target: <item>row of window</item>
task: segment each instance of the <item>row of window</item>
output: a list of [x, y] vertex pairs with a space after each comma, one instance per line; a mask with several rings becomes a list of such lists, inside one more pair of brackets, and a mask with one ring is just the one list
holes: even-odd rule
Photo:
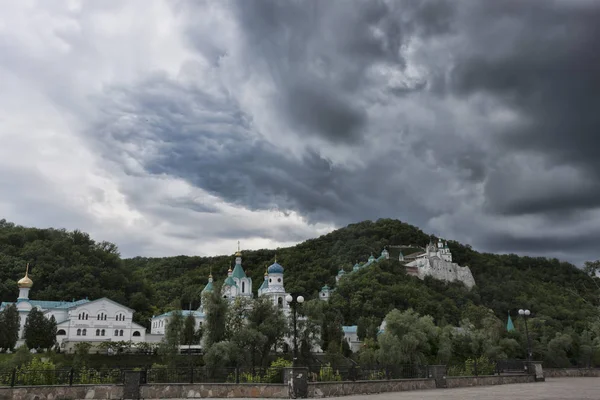
[[[156, 321], [152, 323], [152, 328], [156, 328], [165, 326], [165, 320], [159, 320], [161, 321]], [[202, 321], [201, 322], [200, 320], [199, 325], [202, 326]]]
[[[89, 318], [89, 314], [85, 312], [82, 312], [78, 314], [78, 319], [81, 320], [88, 320]], [[107, 314], [103, 312], [102, 312], [97, 315], [97, 320], [107, 320], [108, 318]], [[117, 314], [115, 318], [116, 321], [125, 321], [126, 317], [124, 314]]]
[[[83, 328], [85, 329], [77, 329], [76, 335], [79, 336], [86, 336], [87, 334], [87, 329]], [[105, 329], [97, 329], [96, 332], [96, 336], [105, 336], [106, 332]], [[114, 336], [122, 336], [124, 335], [124, 331], [122, 330], [115, 330], [114, 332]], [[66, 331], [62, 329], [57, 332], [57, 335], [66, 335]], [[142, 334], [138, 331], [134, 331], [133, 336], [138, 338]]]
[[[83, 328], [85, 329], [77, 329], [76, 335], [79, 336], [86, 336], [87, 332], [87, 329]], [[106, 333], [105, 329], [96, 329], [96, 336], [105, 336], [105, 332]], [[114, 336], [123, 336], [124, 332], [123, 330], [115, 330], [114, 332]], [[133, 336], [139, 336], [139, 331], [138, 333], [137, 331], [138, 335], [133, 334], [135, 335]]]

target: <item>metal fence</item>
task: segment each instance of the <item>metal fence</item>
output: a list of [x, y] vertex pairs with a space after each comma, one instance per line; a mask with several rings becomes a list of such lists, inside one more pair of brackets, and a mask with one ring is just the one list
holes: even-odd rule
[[325, 365], [309, 366], [309, 380], [314, 382], [323, 381], [345, 381], [368, 380], [412, 379], [420, 379], [428, 377], [428, 367], [425, 365], [405, 365], [383, 366], [379, 365], [375, 366], [364, 366], [354, 365], [347, 367], [338, 368]]
[[89, 369], [85, 368], [79, 369], [68, 368], [58, 369], [34, 370], [23, 370], [16, 368], [11, 370], [0, 370], [0, 386], [12, 386], [53, 385], [95, 384], [118, 384], [123, 382], [123, 370], [117, 369]]
[[[141, 384], [168, 383], [283, 383], [283, 368], [226, 368], [212, 369], [204, 367], [190, 367], [188, 368], [166, 368], [136, 369], [141, 375]], [[70, 368], [39, 370], [32, 370], [15, 368], [11, 370], [0, 370], [0, 386], [10, 386], [55, 385], [106, 384], [124, 384], [125, 369], [112, 369]]]
[[[140, 372], [140, 384], [177, 383], [283, 383], [283, 368], [223, 368], [213, 369], [205, 367], [195, 367], [191, 366], [183, 368], [164, 368], [134, 369]], [[0, 386], [65, 385], [96, 384], [124, 384], [125, 369], [63, 368], [59, 369], [33, 370], [15, 368], [10, 370], [0, 370]], [[362, 366], [354, 365], [349, 367], [335, 368], [325, 365], [313, 365], [309, 367], [309, 380], [314, 382], [337, 381], [407, 379], [428, 378], [428, 367], [423, 365], [373, 366]]]

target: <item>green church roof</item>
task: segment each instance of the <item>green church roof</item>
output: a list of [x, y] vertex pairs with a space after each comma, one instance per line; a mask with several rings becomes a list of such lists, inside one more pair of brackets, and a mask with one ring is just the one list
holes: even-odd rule
[[232, 276], [239, 279], [245, 278], [247, 277], [241, 265], [242, 264], [236, 264], [233, 271]]
[[205, 286], [202, 292], [212, 292], [213, 290], [213, 284], [210, 280]]
[[225, 280], [224, 282], [224, 286], [237, 286], [232, 276], [228, 276]]
[[266, 279], [264, 279], [263, 282], [260, 287], [259, 290], [264, 290], [268, 288], [269, 287], [268, 282], [268, 280]]

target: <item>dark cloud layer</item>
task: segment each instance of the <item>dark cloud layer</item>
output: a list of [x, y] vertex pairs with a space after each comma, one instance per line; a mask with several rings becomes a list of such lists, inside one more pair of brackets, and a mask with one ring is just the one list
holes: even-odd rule
[[[332, 223], [338, 226], [364, 219], [394, 216], [433, 231], [491, 250], [557, 254], [580, 260], [583, 254], [597, 259], [595, 245], [600, 239], [600, 230], [585, 221], [595, 220], [600, 203], [600, 159], [597, 155], [600, 101], [600, 3], [591, 1], [382, 1], [310, 1], [243, 0], [223, 2], [182, 1], [171, 4], [195, 60], [185, 60], [177, 74], [158, 71], [132, 81], [108, 84], [92, 98], [96, 115], [84, 135], [104, 160], [118, 166], [130, 177], [174, 177], [234, 205], [255, 211], [266, 210], [295, 211], [310, 223]], [[174, 197], [158, 213], [166, 218], [177, 218], [181, 209], [200, 214], [219, 214], [218, 206]], [[301, 235], [281, 229], [246, 228], [218, 233], [227, 238], [242, 234], [300, 240]], [[132, 205], [144, 203], [143, 193], [129, 187], [124, 192]], [[191, 237], [189, 232], [178, 232], [180, 237]]]

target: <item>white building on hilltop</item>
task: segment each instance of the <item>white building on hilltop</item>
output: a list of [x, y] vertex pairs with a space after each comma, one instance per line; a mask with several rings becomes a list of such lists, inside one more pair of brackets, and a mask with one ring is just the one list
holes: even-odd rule
[[[19, 340], [17, 346], [24, 344], [24, 326], [28, 316], [33, 308], [38, 308], [49, 320], [53, 315], [57, 323], [57, 342], [62, 349], [70, 349], [72, 344], [81, 342], [125, 341], [142, 342], [146, 340], [146, 331], [144, 327], [133, 322], [133, 310], [107, 298], [103, 298], [91, 301], [87, 299], [68, 302], [64, 301], [49, 301], [29, 299], [29, 292], [34, 283], [29, 277], [27, 267], [26, 276], [18, 281], [19, 293], [16, 305], [20, 318]], [[0, 310], [14, 303], [4, 302], [0, 304]]]
[[407, 269], [413, 271], [420, 279], [424, 279], [427, 275], [437, 279], [449, 282], [461, 282], [470, 289], [476, 284], [469, 266], [462, 267], [452, 261], [452, 255], [448, 247], [447, 242], [443, 242], [441, 238], [438, 240], [437, 247], [431, 240], [424, 253], [417, 255], [416, 259], [406, 264]]

